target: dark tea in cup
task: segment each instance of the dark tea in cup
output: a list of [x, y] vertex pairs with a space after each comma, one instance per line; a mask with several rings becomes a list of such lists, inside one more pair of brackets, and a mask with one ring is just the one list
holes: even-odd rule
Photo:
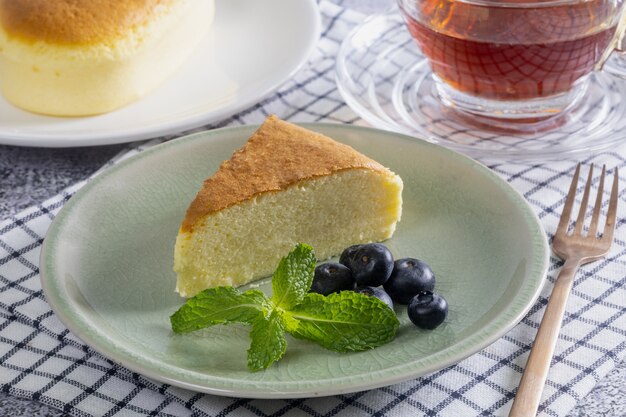
[[398, 0], [411, 36], [417, 41], [423, 54], [428, 58], [440, 94], [444, 100], [462, 109], [492, 117], [535, 117], [557, 113], [569, 105], [584, 92], [585, 79], [605, 57], [616, 37], [616, 29], [622, 13], [622, 1], [594, 0], [560, 0], [534, 1], [512, 0], [499, 1], [467, 0]]

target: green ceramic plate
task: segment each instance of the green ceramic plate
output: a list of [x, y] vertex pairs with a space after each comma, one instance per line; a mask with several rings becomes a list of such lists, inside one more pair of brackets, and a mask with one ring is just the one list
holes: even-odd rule
[[[282, 360], [264, 372], [251, 373], [246, 370], [246, 351], [249, 345], [248, 327], [218, 326], [186, 335], [173, 335], [168, 318], [184, 301], [174, 292], [175, 280], [172, 264], [175, 235], [187, 207], [204, 180], [247, 139], [255, 127], [230, 128], [195, 134], [148, 150], [107, 170], [84, 187], [68, 202], [51, 225], [41, 253], [41, 274], [44, 291], [52, 308], [71, 331], [108, 358], [156, 380], [199, 391], [221, 395], [262, 398], [310, 397], [357, 391], [387, 385], [423, 375], [455, 363], [494, 342], [519, 322], [538, 296], [547, 269], [548, 247], [541, 224], [523, 198], [502, 179], [475, 161], [435, 145], [393, 133], [347, 125], [313, 124], [306, 126], [348, 144], [396, 171], [405, 181], [403, 217], [393, 238], [386, 242], [395, 257], [418, 257], [429, 263], [437, 275], [437, 289], [449, 300], [450, 312], [446, 323], [433, 331], [421, 331], [411, 324], [403, 307], [396, 309], [402, 324], [395, 339], [387, 345], [366, 352], [342, 354], [329, 351], [309, 342], [288, 338], [288, 349]], [[269, 290], [269, 280], [261, 281], [261, 289]]]

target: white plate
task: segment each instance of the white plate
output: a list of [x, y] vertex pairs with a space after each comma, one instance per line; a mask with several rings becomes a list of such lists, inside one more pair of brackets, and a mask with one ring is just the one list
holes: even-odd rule
[[0, 144], [49, 147], [69, 147], [121, 143], [161, 136], [207, 124], [226, 117], [255, 103], [275, 90], [304, 64], [316, 45], [320, 32], [320, 16], [315, 0], [217, 0], [215, 20], [209, 33], [183, 67], [162, 86], [140, 100], [119, 110], [98, 116], [74, 118], [48, 117], [27, 112], [10, 105], [0, 94]]

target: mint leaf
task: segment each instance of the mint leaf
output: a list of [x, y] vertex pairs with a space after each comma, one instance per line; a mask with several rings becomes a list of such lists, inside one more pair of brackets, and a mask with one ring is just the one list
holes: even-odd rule
[[269, 316], [255, 320], [252, 325], [252, 331], [250, 332], [251, 344], [248, 353], [248, 367], [250, 371], [257, 371], [265, 369], [282, 357], [286, 350], [285, 328], [285, 324], [281, 315], [278, 311], [273, 310]]
[[252, 323], [256, 320], [263, 317], [269, 309], [269, 300], [260, 290], [249, 290], [243, 293], [232, 287], [218, 287], [205, 290], [190, 299], [178, 310], [170, 318], [173, 331], [177, 333], [184, 333], [189, 332], [217, 324], [230, 322], [247, 323]]
[[365, 350], [382, 345], [392, 340], [399, 326], [399, 322], [393, 310], [384, 303], [376, 298], [349, 291], [343, 291], [325, 297], [315, 293], [309, 293], [298, 306], [284, 313], [297, 321], [288, 321], [289, 326], [288, 330], [293, 336], [315, 342], [326, 348], [340, 352]]
[[286, 310], [290, 310], [300, 303], [310, 289], [312, 283], [316, 261], [314, 253], [311, 247], [307, 245], [299, 243], [286, 257], [282, 258], [273, 276], [272, 283], [273, 295], [272, 300], [276, 306]]

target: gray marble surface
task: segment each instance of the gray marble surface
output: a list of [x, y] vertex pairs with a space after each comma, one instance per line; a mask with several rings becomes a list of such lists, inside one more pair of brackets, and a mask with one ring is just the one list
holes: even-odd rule
[[62, 149], [28, 148], [5, 146], [0, 146], [0, 220], [25, 208], [43, 201], [90, 174], [123, 149], [125, 145], [112, 145], [93, 148], [68, 148]]

